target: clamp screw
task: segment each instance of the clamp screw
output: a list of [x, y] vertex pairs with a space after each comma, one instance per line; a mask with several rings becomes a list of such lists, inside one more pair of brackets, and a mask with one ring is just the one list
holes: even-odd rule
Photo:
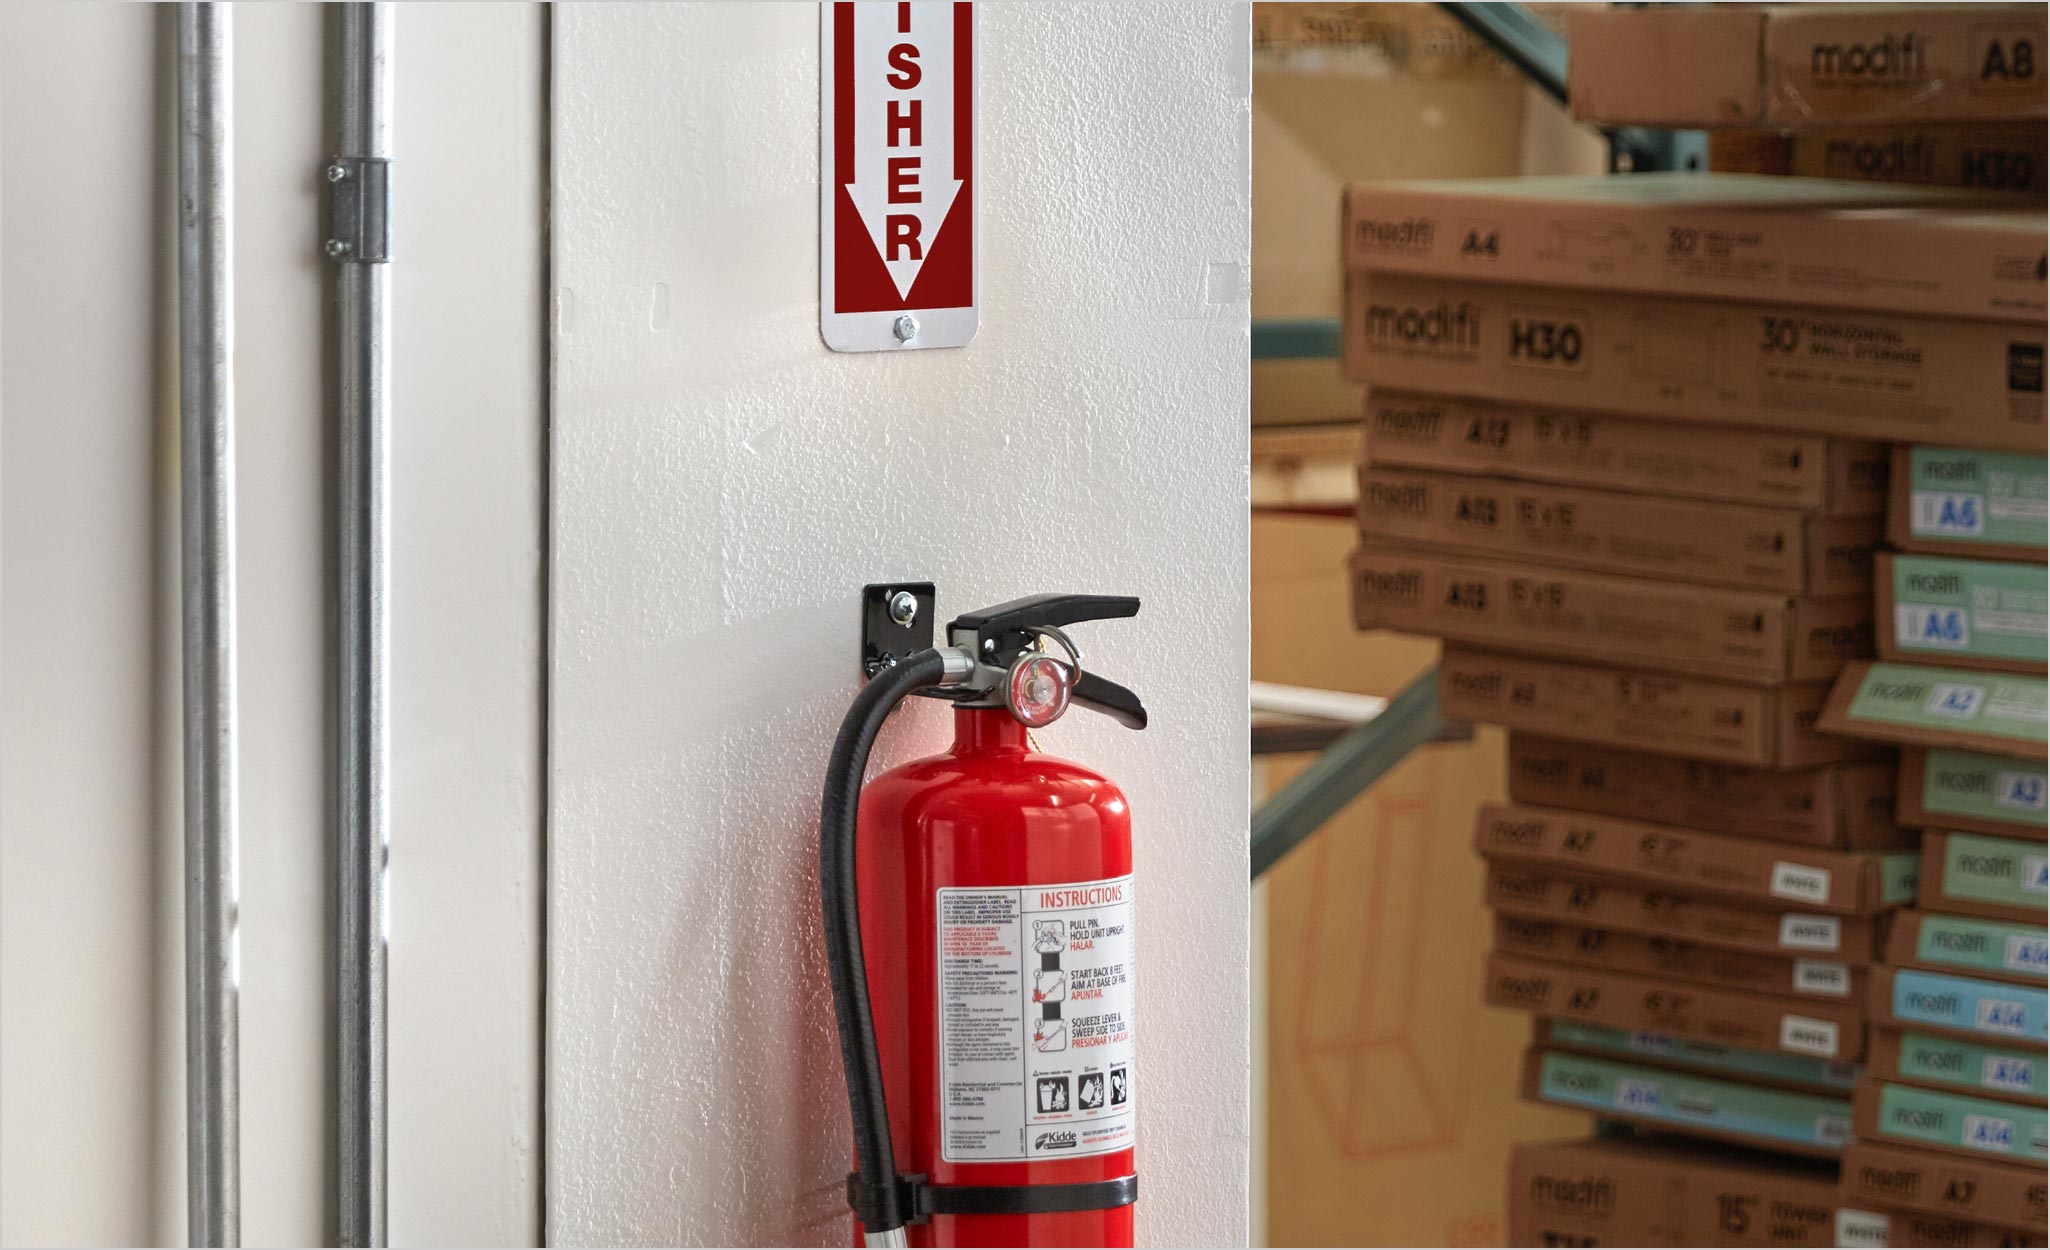
[[918, 606], [916, 597], [909, 592], [900, 590], [892, 594], [888, 602], [888, 612], [892, 621], [901, 626], [908, 626], [914, 621], [917, 614]]
[[350, 250], [349, 246], [343, 239], [331, 238], [324, 245], [325, 252], [328, 257], [338, 259], [346, 255]]
[[898, 340], [907, 343], [918, 335], [919, 325], [915, 317], [907, 314], [897, 317], [893, 324], [893, 333]]
[[338, 162], [329, 164], [325, 170], [325, 176], [328, 182], [337, 183], [346, 179], [348, 175], [348, 170], [346, 166]]

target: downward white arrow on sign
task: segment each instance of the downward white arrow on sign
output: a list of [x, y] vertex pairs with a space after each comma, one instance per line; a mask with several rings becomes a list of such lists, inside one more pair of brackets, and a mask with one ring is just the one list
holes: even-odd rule
[[[909, 3], [910, 32], [899, 31], [899, 4], [855, 4], [854, 11], [855, 180], [848, 187], [849, 195], [901, 298], [907, 299], [938, 232], [963, 184], [954, 178], [954, 60], [952, 3]], [[894, 158], [918, 158], [913, 177], [898, 179], [912, 200], [889, 203], [888, 162]], [[889, 61], [891, 48], [906, 44], [916, 47], [917, 84], [907, 87], [892, 86], [891, 78], [904, 79], [908, 70]], [[888, 220], [892, 215], [916, 218], [916, 246], [899, 239], [893, 259]], [[900, 118], [896, 145], [890, 144], [890, 107], [894, 101]], [[919, 122], [914, 131], [900, 120], [915, 107]]]

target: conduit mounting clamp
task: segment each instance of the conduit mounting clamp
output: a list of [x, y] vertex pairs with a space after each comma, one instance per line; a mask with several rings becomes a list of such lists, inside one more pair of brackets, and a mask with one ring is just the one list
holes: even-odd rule
[[328, 228], [324, 249], [326, 255], [336, 262], [387, 263], [392, 258], [390, 158], [335, 156], [326, 161], [322, 176], [328, 192]]

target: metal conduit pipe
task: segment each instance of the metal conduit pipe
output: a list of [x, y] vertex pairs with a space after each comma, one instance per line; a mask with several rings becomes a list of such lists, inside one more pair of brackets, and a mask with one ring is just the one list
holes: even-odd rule
[[235, 490], [233, 397], [232, 214], [232, 22], [227, 5], [187, 2], [177, 14], [181, 538], [188, 1236], [193, 1246], [237, 1246], [240, 1238], [239, 1166], [237, 717], [235, 645]]
[[387, 1245], [387, 1082], [389, 570], [389, 254], [393, 6], [387, 3], [347, 3], [339, 11], [339, 144], [323, 169], [330, 209], [325, 252], [333, 266], [337, 347], [337, 608], [335, 832], [337, 905], [335, 909], [336, 1208], [338, 1245]]

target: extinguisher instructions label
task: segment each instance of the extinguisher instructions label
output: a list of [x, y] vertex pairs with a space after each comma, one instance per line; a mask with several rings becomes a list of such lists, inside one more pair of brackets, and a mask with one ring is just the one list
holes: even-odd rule
[[942, 1158], [949, 1162], [992, 1162], [1095, 1155], [1132, 1148], [1135, 1128], [1133, 878], [1127, 876], [1108, 880], [999, 889], [942, 888], [936, 892]]

